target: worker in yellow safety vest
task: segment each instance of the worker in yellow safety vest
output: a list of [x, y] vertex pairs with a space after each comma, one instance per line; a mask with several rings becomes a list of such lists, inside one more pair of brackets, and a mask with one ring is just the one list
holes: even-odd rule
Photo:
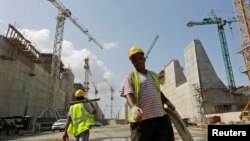
[[[88, 141], [89, 137], [89, 131], [92, 125], [94, 125], [94, 119], [92, 115], [96, 113], [96, 110], [92, 103], [89, 104], [92, 106], [92, 111], [88, 110], [90, 109], [88, 106], [89, 103], [76, 103], [78, 104], [71, 105], [69, 110], [68, 117], [65, 127], [64, 131], [63, 140], [67, 140], [69, 138], [68, 136], [68, 132], [76, 137], [76, 141]], [[76, 101], [86, 100], [85, 99], [85, 94], [83, 90], [80, 89], [75, 92], [75, 97]]]
[[168, 115], [164, 109], [164, 104], [165, 104], [174, 111], [175, 107], [163, 94], [160, 90], [160, 85], [159, 81], [158, 76], [154, 71], [147, 70], [145, 66], [146, 59], [144, 55], [144, 51], [138, 47], [132, 47], [129, 51], [128, 55], [135, 69], [136, 70], [127, 74], [124, 78], [121, 91], [121, 96], [126, 98], [128, 104], [130, 108], [129, 117], [131, 136], [131, 141], [174, 141], [174, 135], [173, 130], [170, 119]]

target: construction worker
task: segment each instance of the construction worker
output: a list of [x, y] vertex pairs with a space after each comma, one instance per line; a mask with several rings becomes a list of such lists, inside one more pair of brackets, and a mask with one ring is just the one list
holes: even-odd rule
[[[63, 138], [64, 141], [65, 141], [69, 138], [68, 136], [68, 132], [76, 137], [76, 141], [88, 141], [89, 139], [89, 131], [92, 125], [94, 125], [94, 119], [92, 115], [96, 113], [96, 111], [95, 107], [91, 104], [89, 105], [91, 105], [93, 109], [92, 111], [88, 110], [91, 108], [88, 108], [89, 103], [76, 103], [78, 104], [71, 105], [69, 110], [68, 117], [65, 127]], [[84, 91], [80, 89], [75, 92], [75, 97], [76, 101], [86, 100]]]
[[163, 107], [164, 103], [173, 110], [175, 110], [174, 105], [161, 93], [160, 89], [160, 85], [158, 77], [156, 73], [150, 70], [147, 70], [145, 66], [146, 59], [144, 55], [144, 51], [138, 47], [132, 47], [129, 51], [128, 56], [133, 65], [135, 69], [134, 71], [128, 73], [124, 78], [121, 91], [121, 96], [126, 98], [128, 104], [130, 108], [129, 118], [131, 135], [131, 141], [173, 141], [174, 139], [173, 127], [172, 127], [170, 119]]

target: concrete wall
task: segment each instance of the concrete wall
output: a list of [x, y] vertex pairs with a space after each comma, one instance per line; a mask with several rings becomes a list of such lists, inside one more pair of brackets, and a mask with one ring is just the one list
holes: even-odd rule
[[[185, 67], [183, 72], [181, 73], [182, 68], [177, 60], [172, 60], [162, 71], [164, 75], [161, 86], [161, 89], [164, 93], [175, 105], [182, 118], [188, 118], [190, 121], [198, 123], [202, 121], [206, 114], [224, 113], [240, 111], [242, 106], [249, 96], [241, 95], [236, 95], [228, 91], [226, 87], [217, 75], [200, 41], [198, 40], [193, 40], [185, 49], [184, 53], [185, 63]], [[186, 78], [183, 76], [185, 70]], [[184, 82], [185, 78], [188, 81]], [[182, 85], [177, 85], [179, 83]], [[233, 120], [238, 120], [237, 118]]]
[[119, 119], [129, 119], [129, 108], [127, 104], [128, 103], [124, 103], [121, 109], [117, 114], [116, 118]]
[[[0, 116], [18, 116], [27, 115], [35, 117], [39, 116], [43, 112], [45, 108], [47, 103], [49, 79], [49, 72], [44, 67], [43, 62], [37, 63], [33, 61], [26, 55], [18, 49], [19, 47], [18, 45], [12, 44], [4, 37], [0, 35]], [[73, 92], [73, 85], [74, 77], [71, 71], [69, 70], [57, 81], [60, 83], [56, 86], [55, 99], [55, 107], [59, 110], [65, 111], [66, 105], [66, 100], [70, 100], [70, 96]], [[68, 77], [65, 76], [68, 75]]]

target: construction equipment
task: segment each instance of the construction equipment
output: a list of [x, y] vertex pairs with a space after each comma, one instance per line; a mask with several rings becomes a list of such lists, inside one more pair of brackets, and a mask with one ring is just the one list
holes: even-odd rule
[[[241, 43], [241, 49], [240, 53], [242, 54], [244, 58], [244, 62], [245, 66], [243, 71], [241, 72], [247, 75], [248, 77], [249, 83], [250, 81], [250, 25], [249, 18], [250, 20], [250, 15], [249, 10], [250, 12], [250, 6], [249, 8], [250, 3], [249, 0], [233, 0], [234, 10], [236, 15], [238, 26], [240, 31]], [[241, 110], [240, 119], [241, 119], [245, 118], [250, 119], [250, 99], [248, 99], [248, 100], [244, 106], [242, 112]]]
[[246, 12], [249, 12], [250, 8], [249, 6], [250, 2], [246, 0], [233, 0], [234, 8], [237, 20], [238, 26], [239, 26], [241, 41], [241, 52], [244, 58], [245, 68], [242, 72], [246, 74], [248, 77], [249, 83], [250, 81], [250, 26], [249, 28], [250, 24], [249, 19], [250, 14]]
[[145, 58], [147, 59], [149, 54], [154, 46], [159, 37], [159, 35], [156, 35], [156, 36], [150, 46], [147, 52], [146, 53]]
[[225, 20], [221, 18], [217, 17], [213, 10], [210, 11], [211, 17], [205, 18], [204, 17], [203, 21], [197, 22], [193, 21], [189, 21], [187, 24], [188, 27], [190, 27], [198, 25], [204, 25], [213, 24], [217, 24], [217, 27], [219, 35], [221, 45], [222, 53], [224, 61], [225, 68], [227, 77], [228, 85], [229, 89], [232, 90], [236, 88], [235, 82], [233, 74], [232, 65], [231, 67], [231, 62], [228, 49], [226, 38], [224, 30], [224, 26], [227, 24], [230, 24], [237, 21], [235, 20], [237, 19], [233, 18], [229, 20]]
[[241, 112], [239, 117], [241, 120], [244, 119], [250, 119], [250, 112], [249, 108], [250, 104], [250, 100], [246, 100], [248, 101], [245, 103], [243, 108]]
[[84, 26], [82, 26], [80, 22], [72, 15], [70, 10], [66, 8], [65, 7], [59, 0], [48, 0], [49, 2], [55, 6], [58, 10], [57, 22], [56, 29], [54, 44], [52, 59], [50, 76], [49, 83], [49, 95], [47, 98], [48, 103], [47, 104], [45, 109], [41, 114], [39, 117], [43, 117], [44, 115], [47, 117], [51, 117], [60, 118], [60, 115], [54, 105], [55, 93], [55, 89], [58, 84], [57, 83], [58, 81], [60, 68], [61, 58], [62, 44], [63, 40], [64, 24], [67, 17], [80, 31], [81, 31], [88, 37], [89, 41], [92, 41], [103, 50], [103, 47], [89, 32]]
[[110, 110], [111, 114], [110, 112], [110, 117], [112, 120], [113, 108], [113, 99], [114, 89], [111, 85], [107, 80], [106, 78], [105, 81], [108, 85], [110, 87], [111, 95], [111, 101]]
[[85, 71], [85, 77], [83, 85], [85, 93], [87, 93], [89, 89], [89, 77], [91, 74], [90, 67], [88, 61], [89, 63], [89, 58], [88, 57], [84, 59], [85, 63], [84, 67]]

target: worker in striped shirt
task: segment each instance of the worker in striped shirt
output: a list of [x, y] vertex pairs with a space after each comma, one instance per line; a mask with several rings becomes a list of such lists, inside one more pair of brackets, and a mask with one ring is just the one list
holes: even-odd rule
[[173, 111], [175, 108], [171, 102], [161, 93], [160, 89], [160, 85], [159, 81], [158, 76], [155, 72], [146, 69], [145, 64], [146, 60], [144, 55], [144, 51], [138, 47], [132, 47], [129, 52], [128, 55], [135, 69], [135, 70], [127, 74], [124, 78], [121, 90], [121, 96], [126, 98], [127, 102], [129, 106], [129, 117], [131, 136], [131, 141], [174, 141], [174, 135], [172, 125], [170, 119], [164, 109], [162, 104], [166, 103]]

